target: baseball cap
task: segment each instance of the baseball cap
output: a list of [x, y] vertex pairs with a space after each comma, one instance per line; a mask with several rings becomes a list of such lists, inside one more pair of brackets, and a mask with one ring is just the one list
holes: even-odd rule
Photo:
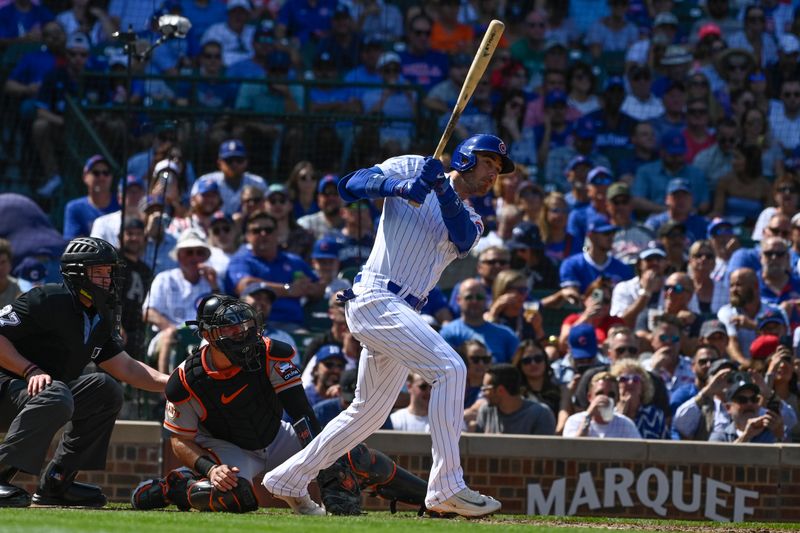
[[[597, 128], [593, 120], [588, 117], [582, 117], [575, 123], [575, 135], [580, 138], [585, 139], [594, 139], [597, 134]], [[583, 158], [588, 161], [588, 158]]]
[[67, 40], [66, 47], [67, 50], [80, 50], [89, 51], [91, 47], [90, 41], [87, 35], [83, 32], [77, 31], [70, 34]]
[[543, 50], [546, 53], [551, 50], [559, 48], [565, 51], [568, 49], [561, 41], [554, 39], [548, 39], [545, 43]]
[[110, 165], [105, 157], [99, 154], [95, 154], [88, 158], [85, 163], [83, 167], [83, 174], [90, 172], [94, 165], [100, 162], [103, 162], [110, 166]]
[[611, 223], [608, 218], [602, 215], [597, 214], [590, 217], [587, 222], [587, 233], [605, 233], [617, 231], [619, 228]]
[[664, 133], [661, 139], [661, 146], [669, 155], [684, 155], [687, 151], [687, 145], [684, 137], [680, 130], [672, 129]]
[[663, 25], [667, 25], [678, 26], [679, 22], [677, 16], [670, 12], [660, 12], [655, 18], [653, 23], [653, 27], [657, 27]]
[[317, 186], [317, 193], [323, 193], [327, 186], [333, 185], [335, 189], [338, 185], [338, 177], [333, 174], [325, 174], [320, 180]]
[[711, 23], [707, 23], [700, 27], [698, 34], [698, 40], [701, 40], [709, 36], [714, 36], [721, 37], [721, 30], [717, 24]]
[[140, 210], [145, 213], [146, 213], [151, 209], [155, 207], [164, 207], [164, 201], [160, 195], [148, 195], [141, 200], [140, 206]]
[[716, 333], [723, 333], [727, 336], [727, 330], [724, 324], [720, 320], [716, 319], [711, 319], [703, 322], [701, 326], [700, 331], [699, 337], [703, 338], [707, 338]]
[[558, 89], [554, 90], [548, 91], [545, 97], [545, 106], [552, 106], [561, 103], [566, 104], [567, 100], [567, 94], [561, 90]]
[[788, 327], [786, 320], [781, 312], [776, 310], [768, 310], [758, 319], [757, 329], [761, 329], [765, 326], [770, 323], [774, 323], [781, 324]]
[[144, 222], [140, 219], [135, 217], [127, 217], [124, 225], [124, 229], [137, 229], [144, 230], [145, 226]]
[[593, 185], [611, 185], [614, 181], [612, 172], [607, 167], [601, 166], [596, 166], [587, 174], [587, 183]]
[[227, 12], [237, 8], [242, 8], [248, 10], [248, 11], [252, 9], [249, 0], [228, 0], [227, 5]]
[[375, 68], [380, 69], [389, 64], [394, 63], [400, 64], [401, 60], [400, 56], [396, 52], [390, 51], [383, 53], [378, 60]]
[[780, 51], [786, 54], [796, 53], [800, 52], [800, 40], [794, 35], [789, 33], [785, 33], [780, 39], [779, 44]]
[[726, 401], [729, 402], [740, 392], [746, 390], [750, 390], [757, 394], [760, 393], [758, 386], [753, 382], [749, 374], [745, 372], [740, 372], [736, 371], [730, 378], [730, 379], [726, 394]]
[[723, 357], [723, 358], [718, 359], [711, 364], [708, 371], [708, 375], [712, 376], [724, 369], [729, 369], [736, 370], [740, 367], [737, 362]]
[[225, 214], [222, 210], [218, 210], [211, 215], [209, 223], [209, 226], [213, 226], [216, 223], [221, 222], [232, 223], [233, 221], [232, 216]]
[[583, 155], [579, 155], [572, 158], [569, 162], [566, 169], [568, 171], [574, 170], [574, 168], [580, 165], [586, 165], [590, 167], [594, 167], [593, 161], [589, 158]]
[[658, 237], [664, 237], [676, 230], [680, 230], [684, 235], [686, 232], [686, 228], [685, 224], [673, 220], [669, 220], [660, 226], [658, 232]]
[[288, 197], [288, 189], [284, 184], [280, 183], [274, 183], [269, 185], [266, 192], [265, 197], [269, 198], [271, 196], [277, 194], [281, 194]]
[[169, 159], [165, 159], [158, 162], [154, 167], [152, 176], [155, 178], [164, 171], [167, 170], [174, 172], [176, 174], [180, 174], [181, 170], [180, 166], [174, 161]]
[[223, 160], [232, 157], [247, 157], [247, 153], [243, 141], [236, 139], [232, 139], [221, 142], [218, 153], [218, 157]]
[[196, 194], [204, 194], [216, 192], [219, 193], [219, 187], [216, 182], [209, 178], [198, 180], [196, 188]]
[[625, 83], [622, 77], [617, 75], [609, 76], [605, 81], [603, 87], [604, 92], [616, 87], [625, 89], [624, 88]]
[[15, 277], [23, 279], [32, 283], [43, 283], [47, 273], [45, 265], [34, 257], [28, 256], [23, 259], [14, 269], [12, 274]]
[[691, 187], [689, 181], [683, 178], [673, 178], [668, 182], [667, 191], [668, 194], [672, 194], [678, 192], [686, 192], [691, 193]]
[[510, 238], [507, 243], [508, 249], [543, 249], [544, 246], [538, 226], [532, 222], [524, 221], [514, 227]]
[[316, 359], [316, 363], [320, 363], [328, 359], [337, 358], [345, 362], [345, 357], [340, 346], [333, 344], [327, 344], [319, 348], [315, 355]]
[[354, 368], [345, 371], [341, 374], [339, 382], [339, 397], [346, 403], [350, 403], [354, 400], [357, 384], [358, 370]]
[[760, 335], [753, 340], [750, 345], [750, 355], [752, 359], [765, 359], [772, 355], [777, 349], [780, 343], [779, 337], [772, 335]]
[[346, 5], [339, 3], [336, 7], [333, 12], [333, 17], [350, 17], [351, 15], [349, 8]]
[[707, 236], [710, 237], [717, 235], [728, 235], [733, 234], [733, 224], [729, 221], [724, 218], [720, 217], [715, 217], [710, 223], [707, 229]]
[[338, 259], [338, 251], [339, 245], [335, 239], [330, 237], [323, 237], [315, 241], [311, 254], [311, 259]]
[[521, 194], [525, 191], [530, 190], [534, 191], [538, 196], [543, 197], [544, 193], [540, 186], [533, 182], [526, 179], [520, 182], [517, 187], [516, 192], [517, 196]]
[[[144, 180], [140, 177], [133, 174], [128, 174], [124, 180], [125, 186], [128, 190], [132, 187], [137, 186], [143, 189], [145, 188]], [[123, 185], [123, 180], [120, 180], [118, 187], [118, 193], [122, 195]]]
[[656, 256], [666, 258], [666, 253], [664, 249], [659, 246], [652, 240], [648, 245], [639, 252], [638, 257], [639, 259], [644, 260]]
[[624, 182], [615, 182], [609, 186], [605, 197], [609, 200], [619, 196], [631, 196], [630, 188], [628, 184]]
[[257, 25], [253, 37], [253, 42], [263, 42], [270, 43], [274, 37], [274, 31], [275, 23], [270, 19], [262, 19]]
[[274, 302], [276, 298], [276, 293], [264, 282], [254, 282], [246, 285], [243, 289], [240, 294], [240, 298], [262, 292], [266, 293], [270, 298]]
[[383, 48], [385, 42], [381, 38], [373, 34], [367, 34], [362, 37], [362, 47], [368, 47]]
[[579, 324], [572, 327], [569, 332], [568, 339], [569, 350], [573, 359], [577, 360], [593, 358], [597, 356], [598, 345], [595, 331], [593, 326], [589, 324]]

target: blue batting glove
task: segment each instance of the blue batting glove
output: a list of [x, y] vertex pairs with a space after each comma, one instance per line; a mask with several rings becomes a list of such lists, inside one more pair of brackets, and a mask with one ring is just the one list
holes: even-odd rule
[[432, 189], [431, 186], [418, 177], [418, 178], [411, 180], [406, 180], [396, 186], [394, 190], [394, 195], [409, 201], [413, 201], [419, 204], [424, 203], [425, 199]]

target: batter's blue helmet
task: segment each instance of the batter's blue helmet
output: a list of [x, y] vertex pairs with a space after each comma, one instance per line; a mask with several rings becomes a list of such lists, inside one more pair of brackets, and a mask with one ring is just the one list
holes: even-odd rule
[[501, 174], [511, 173], [515, 167], [514, 163], [507, 155], [507, 148], [504, 142], [499, 138], [493, 135], [485, 134], [479, 134], [468, 138], [461, 142], [456, 148], [452, 156], [451, 163], [451, 168], [460, 172], [466, 172], [473, 168], [477, 163], [476, 152], [489, 152], [497, 154], [501, 157], [502, 165]]

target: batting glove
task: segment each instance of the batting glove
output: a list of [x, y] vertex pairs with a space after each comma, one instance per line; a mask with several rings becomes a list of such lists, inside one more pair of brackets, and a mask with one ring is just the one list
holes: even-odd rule
[[402, 198], [406, 200], [415, 202], [419, 204], [424, 203], [426, 197], [432, 190], [431, 186], [421, 179], [421, 177], [414, 178], [416, 179], [405, 180], [395, 186], [394, 195]]

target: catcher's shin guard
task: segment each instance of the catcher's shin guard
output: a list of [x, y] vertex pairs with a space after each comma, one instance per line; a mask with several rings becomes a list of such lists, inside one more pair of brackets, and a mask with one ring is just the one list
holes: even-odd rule
[[379, 496], [390, 501], [391, 512], [396, 512], [396, 505], [397, 501], [420, 507], [420, 515], [425, 511], [425, 498], [427, 490], [427, 483], [417, 476], [399, 466], [381, 451], [372, 449], [361, 443], [348, 453], [349, 462], [353, 471], [359, 480], [362, 490], [372, 491]]
[[131, 497], [131, 504], [134, 509], [143, 510], [162, 508], [174, 503], [180, 510], [185, 511], [190, 509], [187, 492], [192, 483], [199, 479], [191, 469], [184, 467], [168, 472], [166, 479], [150, 479], [139, 484], [133, 491]]
[[214, 488], [211, 482], [205, 478], [191, 485], [188, 492], [188, 500], [192, 508], [202, 511], [220, 512], [243, 513], [258, 510], [257, 498], [249, 481], [238, 476], [238, 485], [232, 489], [224, 492]]

